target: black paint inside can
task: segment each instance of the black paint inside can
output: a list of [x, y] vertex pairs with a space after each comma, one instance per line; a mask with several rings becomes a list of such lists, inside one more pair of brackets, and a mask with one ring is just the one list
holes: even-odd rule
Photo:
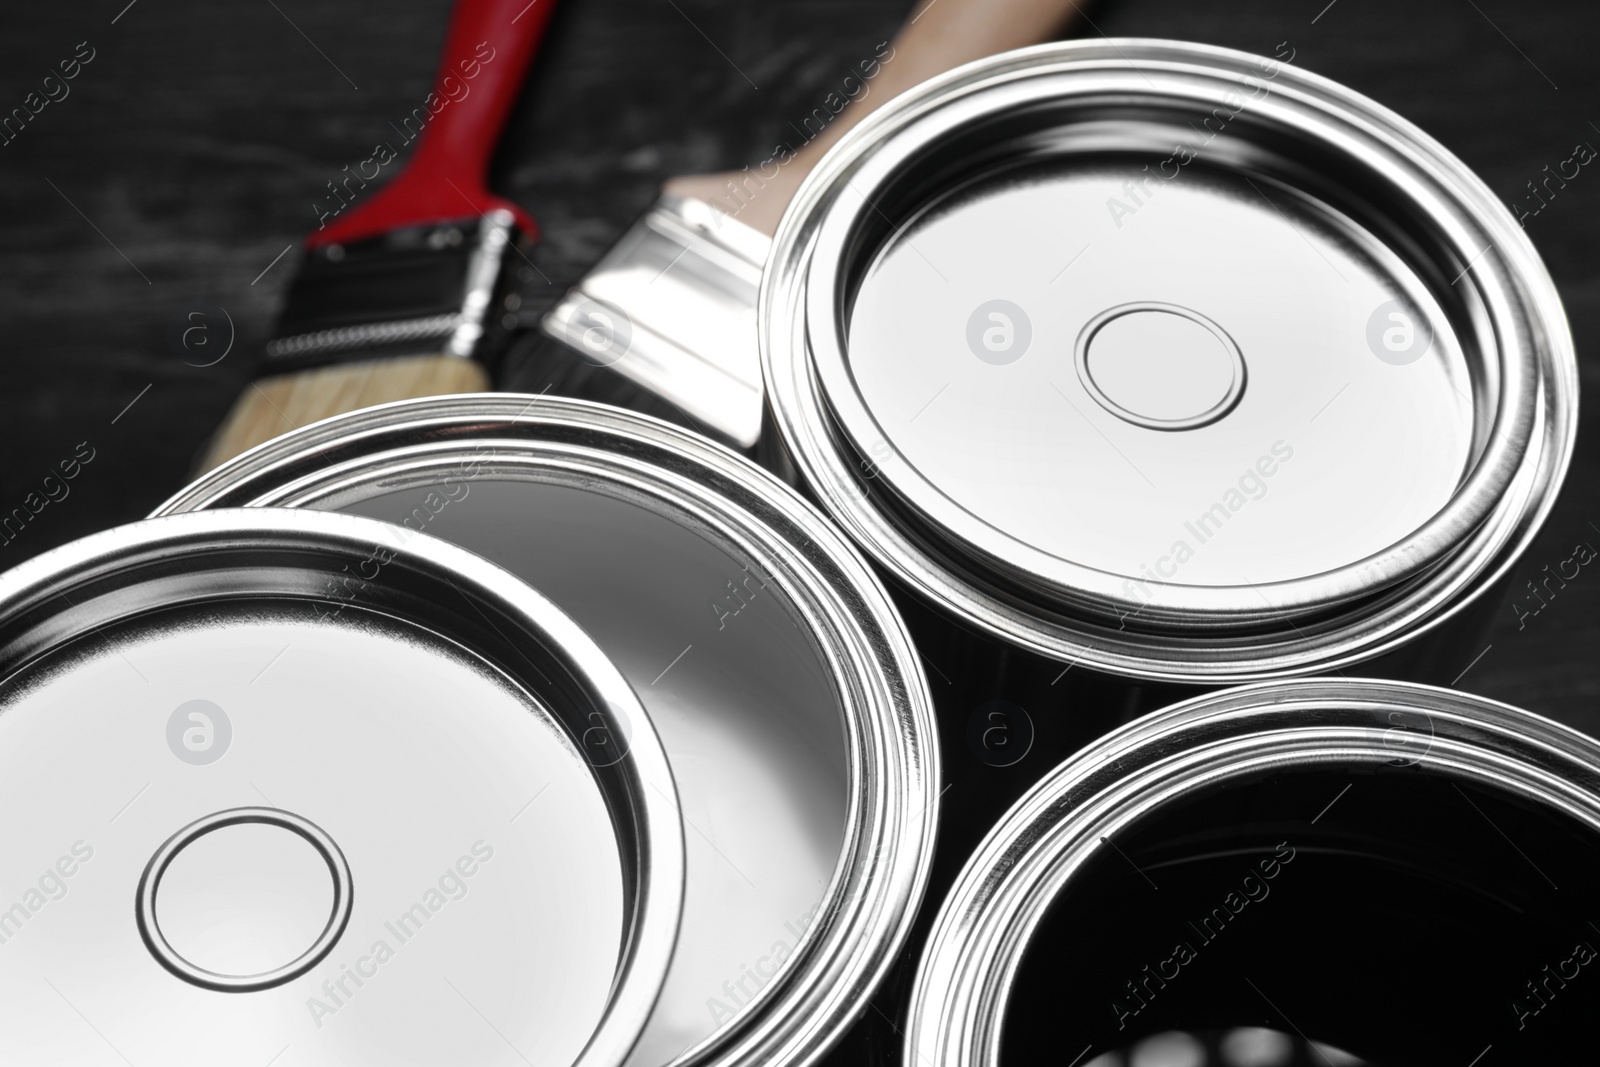
[[1248, 1067], [1228, 1043], [1246, 1027], [1280, 1034], [1277, 1057], [1252, 1061], [1262, 1066], [1305, 1063], [1394, 1065], [1565, 1062], [1595, 1048], [1589, 1006], [1600, 989], [1600, 935], [1589, 908], [1600, 890], [1600, 838], [1573, 818], [1484, 786], [1410, 766], [1351, 768], [1325, 767], [1238, 779], [1153, 812], [1100, 847], [1052, 903], [1021, 960], [1004, 1019], [1001, 1060], [1014, 1064], [1050, 1060], [1099, 1067]]

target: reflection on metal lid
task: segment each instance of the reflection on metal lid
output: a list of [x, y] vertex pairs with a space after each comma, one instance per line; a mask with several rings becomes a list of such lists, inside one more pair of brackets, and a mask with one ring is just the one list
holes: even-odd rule
[[[395, 526], [348, 516], [258, 508], [173, 516], [106, 531], [40, 556], [0, 576], [0, 796], [8, 810], [32, 812], [0, 848], [0, 884], [16, 905], [0, 912], [0, 1062], [89, 1061], [113, 1053], [131, 1062], [369, 1064], [404, 1058], [499, 1065], [532, 1061], [616, 1067], [639, 1037], [665, 978], [682, 908], [683, 832], [667, 758], [633, 691], [589, 637], [541, 595], [477, 556], [424, 535], [402, 541]], [[596, 723], [626, 748], [588, 743]]]
[[1222, 680], [1322, 669], [1372, 657], [1433, 625], [1491, 584], [1542, 522], [1571, 452], [1577, 383], [1571, 341], [1554, 287], [1513, 217], [1462, 163], [1415, 127], [1371, 101], [1277, 59], [1175, 42], [1131, 40], [1055, 44], [986, 59], [938, 78], [876, 112], [837, 144], [797, 197], [775, 240], [760, 315], [773, 418], [801, 475], [831, 513], [885, 568], [968, 623], [1060, 660], [1142, 677]]

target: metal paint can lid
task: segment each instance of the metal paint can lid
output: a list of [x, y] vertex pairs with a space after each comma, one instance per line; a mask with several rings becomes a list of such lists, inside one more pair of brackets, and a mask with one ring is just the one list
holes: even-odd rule
[[617, 408], [560, 399], [492, 393], [402, 402], [337, 417], [281, 437], [213, 471], [162, 506], [166, 512], [248, 505], [287, 506], [369, 516], [449, 540], [503, 566], [550, 597], [591, 634], [633, 686], [662, 739], [679, 791], [688, 852], [684, 919], [668, 980], [629, 1067], [808, 1062], [846, 1029], [902, 948], [929, 869], [938, 810], [939, 762], [927, 682], [899, 616], [865, 560], [817, 511], [772, 475], [702, 437]]
[[1576, 731], [1501, 703], [1433, 687], [1341, 679], [1274, 682], [1221, 691], [1158, 711], [1108, 735], [1057, 767], [1007, 813], [968, 861], [940, 911], [919, 964], [903, 1060], [939, 1067], [1036, 1062], [1046, 1053], [1097, 1067], [1330, 1064], [1469, 1062], [1490, 1047], [1521, 1062], [1556, 1062], [1593, 1044], [1587, 1016], [1556, 1004], [1600, 957], [1600, 938], [1585, 907], [1600, 888], [1600, 745]]
[[1274, 59], [1192, 44], [1126, 39], [1049, 45], [983, 60], [929, 82], [870, 116], [830, 153], [797, 196], [776, 238], [761, 305], [763, 357], [776, 425], [809, 487], [881, 565], [964, 620], [1045, 654], [1140, 677], [1224, 680], [1311, 670], [1367, 658], [1437, 622], [1493, 581], [1541, 522], [1571, 452], [1577, 387], [1572, 344], [1552, 282], [1510, 213], [1463, 164], [1423, 132], [1370, 100], [1295, 67], [1287, 44]]
[[90, 1062], [375, 1064], [413, 1058], [430, 1062], [620, 1064], [637, 1039], [664, 980], [682, 909], [683, 842], [672, 777], [656, 734], [627, 683], [591, 640], [549, 601], [497, 567], [448, 543], [367, 519], [278, 509], [226, 510], [150, 520], [90, 536], [0, 574], [0, 797], [18, 818], [0, 854], [5, 911], [0, 912], [0, 1060]]

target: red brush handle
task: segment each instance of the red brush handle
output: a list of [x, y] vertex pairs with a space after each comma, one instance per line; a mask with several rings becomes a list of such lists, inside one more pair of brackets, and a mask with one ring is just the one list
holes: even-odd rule
[[[479, 215], [500, 207], [510, 211], [529, 238], [536, 234], [536, 223], [519, 205], [487, 191], [486, 176], [490, 157], [557, 0], [456, 0], [433, 93], [419, 110], [427, 117], [414, 154], [402, 171], [370, 198], [328, 220], [305, 240], [306, 248], [351, 242], [408, 227]], [[403, 135], [415, 136], [416, 121], [398, 128]]]

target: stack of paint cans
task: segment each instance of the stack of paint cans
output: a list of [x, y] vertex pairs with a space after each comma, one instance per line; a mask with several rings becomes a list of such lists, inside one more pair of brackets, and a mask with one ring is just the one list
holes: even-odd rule
[[87, 538], [0, 575], [0, 788], [16, 816], [0, 862], [0, 1062], [791, 1067], [826, 1062], [945, 1067], [1058, 1060], [1064, 1067], [1455, 1063], [1514, 1045], [1525, 1062], [1579, 1048], [1579, 1014], [1545, 1010], [1582, 980], [1600, 937], [1583, 908], [1600, 884], [1600, 745], [1534, 715], [1444, 689], [1481, 649], [1475, 630], [1551, 506], [1573, 446], [1576, 360], [1554, 287], [1513, 219], [1458, 159], [1398, 116], [1287, 61], [1183, 44], [1120, 41], [1045, 46], [986, 60], [931, 81], [876, 112], [837, 145], [790, 206], [766, 269], [759, 315], [768, 418], [756, 461], [649, 417], [577, 401], [501, 394], [410, 401], [334, 418], [273, 440], [189, 485], [148, 521]]

